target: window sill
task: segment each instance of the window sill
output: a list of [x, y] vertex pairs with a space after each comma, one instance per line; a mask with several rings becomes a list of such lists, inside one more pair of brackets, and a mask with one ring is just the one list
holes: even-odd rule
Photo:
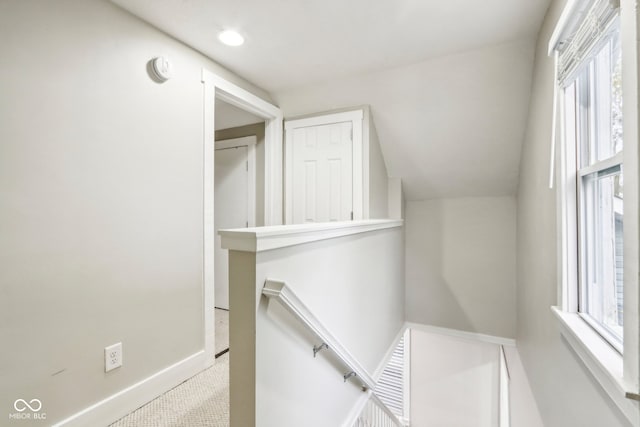
[[598, 334], [577, 314], [563, 311], [556, 307], [550, 307], [559, 321], [561, 332], [567, 342], [582, 361], [593, 376], [625, 416], [635, 425], [640, 425], [640, 395], [637, 390], [632, 390], [625, 382], [623, 378], [623, 357], [616, 351]]

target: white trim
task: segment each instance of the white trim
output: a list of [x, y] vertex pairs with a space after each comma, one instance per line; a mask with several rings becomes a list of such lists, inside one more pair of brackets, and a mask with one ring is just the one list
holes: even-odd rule
[[215, 353], [215, 325], [213, 317], [215, 304], [214, 289], [214, 259], [215, 235], [214, 216], [215, 118], [215, 99], [217, 98], [260, 117], [266, 119], [264, 147], [265, 153], [265, 216], [264, 221], [265, 225], [276, 225], [282, 223], [282, 127], [283, 115], [280, 109], [246, 90], [226, 80], [203, 68], [201, 80], [203, 84], [203, 203], [203, 314], [205, 352], [208, 360], [212, 360]]
[[504, 346], [499, 346], [499, 395], [498, 404], [499, 412], [499, 427], [510, 427], [510, 375], [506, 355], [504, 350]]
[[420, 331], [439, 334], [456, 338], [505, 346], [512, 347], [516, 347], [516, 339], [465, 331], [428, 325], [416, 323], [407, 322], [406, 327]]
[[218, 232], [222, 237], [222, 247], [225, 249], [248, 252], [259, 252], [344, 236], [399, 227], [403, 225], [403, 220], [365, 220], [361, 221], [352, 221], [321, 223], [312, 223], [282, 226], [263, 227], [243, 229], [221, 230]]
[[[558, 69], [558, 60], [559, 54], [556, 50], [554, 57], [553, 101], [552, 114], [552, 125], [551, 146], [550, 157], [549, 180], [549, 189], [553, 189], [554, 185], [555, 169], [555, 162], [556, 152], [558, 109], [559, 98]], [[564, 114], [561, 119], [562, 123], [564, 120]]]
[[215, 91], [205, 80], [205, 73], [203, 72], [204, 93], [203, 98], [203, 122], [204, 126], [203, 135], [203, 231], [203, 298], [204, 348], [208, 360], [214, 361], [215, 349], [215, 330], [214, 325], [215, 291], [214, 286], [215, 278], [214, 271], [215, 267], [214, 260], [215, 247], [214, 198], [215, 187], [214, 183], [215, 177], [215, 124], [214, 120], [215, 114]]
[[361, 383], [363, 388], [374, 390], [376, 384], [374, 378], [332, 333], [324, 327], [324, 326], [297, 296], [294, 291], [283, 282], [274, 280], [267, 279], [261, 293], [268, 298], [276, 300], [302, 323], [306, 326], [307, 329], [316, 335], [320, 342], [328, 345], [327, 351], [333, 352], [347, 370], [346, 372], [353, 371], [356, 375], [353, 380]]
[[265, 144], [264, 149], [265, 163], [264, 167], [265, 191], [264, 198], [265, 202], [264, 213], [264, 224], [267, 226], [283, 224], [284, 217], [283, 208], [283, 178], [284, 174], [283, 167], [283, 142], [282, 113], [278, 117], [267, 122], [265, 128]]
[[623, 378], [623, 357], [575, 313], [567, 313], [556, 307], [550, 307], [559, 321], [560, 329], [567, 342], [615, 404], [633, 425], [640, 425], [640, 412], [639, 391], [631, 388]]
[[256, 152], [257, 136], [247, 136], [245, 137], [233, 138], [221, 140], [216, 140], [215, 145], [217, 150], [233, 148], [245, 146], [247, 150], [248, 192], [247, 217], [248, 224], [247, 227], [256, 227]]
[[581, 177], [597, 172], [605, 170], [623, 164], [623, 160], [624, 152], [620, 151], [615, 155], [604, 160], [599, 161], [591, 165], [579, 169], [578, 174]]
[[289, 119], [284, 122], [285, 134], [285, 215], [285, 224], [293, 223], [293, 142], [293, 130], [299, 128], [347, 122], [352, 122], [352, 174], [353, 200], [352, 204], [353, 220], [367, 219], [364, 215], [364, 173], [363, 164], [369, 160], [363, 157], [363, 124], [364, 112], [362, 108], [350, 111], [315, 115], [311, 117]]
[[108, 425], [116, 421], [200, 372], [205, 364], [205, 351], [200, 351], [184, 359], [94, 404], [53, 425], [53, 427], [95, 426]]
[[566, 30], [574, 26], [577, 19], [577, 9], [580, 4], [584, 2], [580, 0], [568, 0], [564, 8], [553, 32], [548, 44], [548, 55], [550, 56], [556, 48]]
[[[202, 69], [202, 80], [205, 86], [205, 98], [213, 91], [214, 97], [232, 105], [265, 119], [265, 139], [264, 143], [265, 153], [265, 216], [264, 221], [265, 225], [277, 225], [282, 224], [282, 132], [283, 114], [279, 108], [244, 89], [224, 79], [205, 69]], [[205, 117], [205, 128], [208, 122], [214, 120], [213, 114]]]
[[[358, 119], [352, 120], [352, 160], [353, 164], [352, 171], [353, 178], [352, 183], [352, 193], [353, 203], [352, 207], [353, 215], [353, 220], [369, 219], [368, 217], [369, 207], [364, 207], [365, 199], [364, 192], [369, 190], [368, 168], [369, 161], [368, 148], [367, 149], [367, 155], [365, 158], [365, 151], [363, 147], [365, 143], [363, 140], [363, 124], [362, 114], [360, 114]], [[364, 164], [367, 163], [367, 184], [365, 187], [365, 171]], [[365, 142], [369, 146], [370, 141]], [[365, 209], [368, 214], [365, 216]], [[366, 198], [368, 201], [368, 194]]]
[[308, 127], [328, 124], [329, 123], [354, 122], [363, 120], [364, 114], [362, 109], [337, 113], [320, 114], [304, 118], [293, 118], [285, 120], [285, 130], [289, 131], [295, 128]]
[[215, 145], [216, 149], [222, 149], [233, 148], [243, 146], [255, 146], [257, 142], [257, 138], [254, 134], [249, 136], [241, 137], [225, 139], [220, 139], [215, 141]]

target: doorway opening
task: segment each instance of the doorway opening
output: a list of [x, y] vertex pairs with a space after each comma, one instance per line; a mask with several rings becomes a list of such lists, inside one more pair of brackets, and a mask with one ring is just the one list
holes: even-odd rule
[[264, 154], [265, 120], [217, 98], [215, 103], [214, 206], [214, 229], [215, 233], [214, 268], [215, 357], [217, 358], [229, 351], [229, 316], [230, 312], [229, 295], [228, 251], [222, 248], [218, 230], [260, 226], [264, 225]]
[[[203, 148], [204, 152], [203, 177], [203, 231], [204, 235], [203, 266], [203, 308], [205, 368], [214, 364], [216, 351], [215, 314], [215, 260], [216, 240], [215, 207], [215, 160], [216, 120], [220, 121], [226, 107], [221, 102], [258, 118], [264, 128], [264, 143], [256, 142], [256, 183], [262, 182], [263, 187], [256, 187], [255, 225], [278, 225], [283, 223], [283, 190], [282, 156], [283, 150], [282, 130], [283, 119], [281, 110], [277, 107], [252, 93], [203, 68], [202, 72], [203, 94]], [[234, 325], [242, 324], [241, 319], [234, 321], [233, 301], [229, 301], [228, 324], [229, 347], [233, 346], [234, 336], [242, 336], [242, 330], [235, 331]], [[261, 148], [264, 152], [262, 161], [258, 161]], [[223, 131], [227, 125], [219, 123], [219, 130]]]

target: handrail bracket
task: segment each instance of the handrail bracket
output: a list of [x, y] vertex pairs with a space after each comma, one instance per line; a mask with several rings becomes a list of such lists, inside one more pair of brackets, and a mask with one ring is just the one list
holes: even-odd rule
[[343, 376], [345, 382], [351, 377], [357, 376], [357, 374], [353, 371], [351, 371], [347, 373]]
[[329, 349], [329, 347], [327, 343], [323, 343], [318, 346], [314, 345], [313, 350], [314, 358], [316, 357], [317, 353], [318, 353], [324, 349]]

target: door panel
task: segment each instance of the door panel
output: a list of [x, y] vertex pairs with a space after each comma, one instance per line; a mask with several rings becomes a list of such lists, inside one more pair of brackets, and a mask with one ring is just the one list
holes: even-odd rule
[[216, 242], [214, 255], [215, 261], [215, 306], [220, 308], [229, 309], [228, 268], [228, 251], [221, 248], [221, 239], [218, 233], [218, 229], [241, 228], [247, 227], [248, 219], [249, 183], [247, 166], [248, 156], [248, 146], [241, 146], [232, 148], [219, 149], [215, 150], [215, 206], [214, 210], [215, 220], [215, 238]]
[[353, 194], [351, 122], [344, 122], [324, 125], [312, 126], [293, 129], [292, 147], [293, 157], [292, 173], [293, 179], [293, 223], [339, 221], [351, 219], [351, 215], [353, 203]]

